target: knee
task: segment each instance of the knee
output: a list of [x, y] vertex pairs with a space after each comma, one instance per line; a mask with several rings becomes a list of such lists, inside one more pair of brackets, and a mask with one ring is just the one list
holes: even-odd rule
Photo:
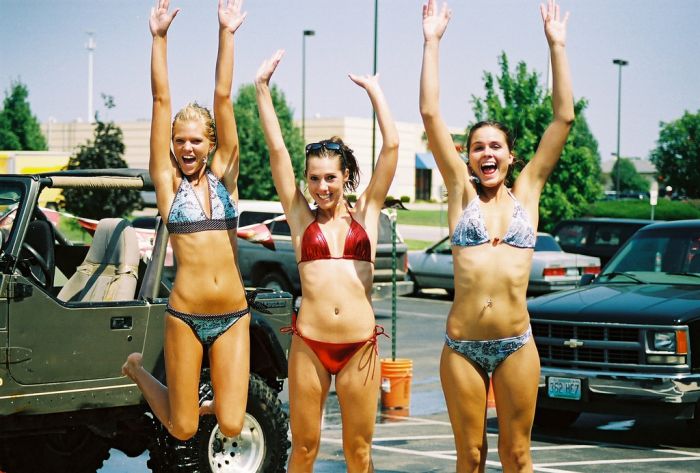
[[460, 451], [458, 449], [458, 458], [464, 466], [464, 470], [471, 471], [476, 471], [476, 468], [481, 464], [482, 460], [482, 454], [485, 459], [486, 452], [483, 451], [483, 447], [480, 445], [472, 445], [474, 446], [469, 446], [464, 449]]
[[320, 438], [307, 437], [303, 438], [295, 438], [293, 435], [292, 442], [292, 457], [295, 462], [300, 462], [304, 464], [312, 464], [317, 456], [320, 442]]
[[367, 443], [363, 443], [361, 444], [356, 444], [347, 446], [344, 453], [348, 466], [352, 465], [352, 471], [369, 471], [369, 466], [371, 463], [371, 446]]
[[183, 441], [188, 440], [196, 434], [198, 429], [198, 418], [195, 417], [191, 419], [186, 419], [180, 418], [172, 419], [168, 428], [169, 434], [177, 439]]
[[514, 444], [499, 444], [499, 457], [504, 466], [508, 466], [510, 471], [525, 471], [525, 469], [529, 467], [531, 460], [530, 448], [529, 443], [521, 442]]
[[244, 422], [244, 416], [240, 416], [218, 417], [217, 415], [217, 420], [219, 429], [224, 436], [231, 438], [239, 436], [243, 428]]

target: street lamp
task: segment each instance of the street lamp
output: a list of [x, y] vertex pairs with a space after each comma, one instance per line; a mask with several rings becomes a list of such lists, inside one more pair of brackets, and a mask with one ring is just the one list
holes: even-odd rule
[[302, 133], [303, 143], [306, 144], [305, 131], [305, 97], [306, 75], [306, 37], [315, 35], [315, 30], [303, 30], [302, 51]]
[[616, 157], [616, 198], [619, 199], [620, 191], [620, 133], [621, 111], [621, 71], [623, 66], [628, 65], [628, 61], [621, 59], [613, 59], [612, 63], [618, 66], [618, 98], [617, 121], [617, 146]]
[[93, 112], [93, 56], [96, 45], [93, 35], [94, 35], [94, 32], [90, 31], [85, 32], [88, 36], [88, 40], [85, 46], [88, 52], [88, 101], [87, 122], [92, 123], [94, 119]]

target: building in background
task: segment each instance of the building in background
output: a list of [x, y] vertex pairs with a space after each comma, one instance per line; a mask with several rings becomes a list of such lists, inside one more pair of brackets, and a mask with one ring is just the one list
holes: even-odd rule
[[[419, 200], [438, 201], [442, 198], [441, 191], [444, 187], [443, 182], [431, 153], [427, 149], [424, 139], [424, 129], [422, 124], [397, 122], [400, 142], [398, 167], [389, 194], [395, 198], [407, 197], [411, 201]], [[350, 146], [358, 160], [361, 176], [358, 194], [365, 189], [371, 177], [372, 150], [372, 118], [341, 117], [339, 118], [307, 118], [305, 129], [307, 142], [315, 142], [335, 136], [339, 136]], [[94, 137], [94, 124], [78, 122], [61, 123], [50, 121], [42, 125], [42, 131], [47, 140], [49, 150], [57, 152], [74, 153], [78, 147]], [[124, 158], [130, 167], [148, 169], [150, 121], [117, 122], [122, 131], [125, 148]], [[381, 135], [377, 126], [375, 147], [377, 155], [381, 147]]]

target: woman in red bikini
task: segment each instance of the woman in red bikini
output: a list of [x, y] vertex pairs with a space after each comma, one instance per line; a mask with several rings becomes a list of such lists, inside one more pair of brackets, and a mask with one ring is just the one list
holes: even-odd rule
[[376, 327], [370, 296], [372, 285], [379, 215], [396, 169], [398, 157], [398, 134], [376, 76], [349, 76], [353, 82], [365, 89], [376, 112], [383, 140], [378, 162], [368, 186], [351, 209], [345, 198], [344, 192], [356, 190], [359, 179], [359, 169], [352, 151], [337, 137], [307, 145], [305, 176], [309, 193], [318, 207], [312, 211], [302, 192], [297, 186], [290, 157], [283, 140], [269, 90], [269, 81], [283, 54], [280, 50], [261, 65], [256, 78], [257, 102], [270, 158], [273, 179], [290, 227], [302, 285], [303, 301], [292, 329], [293, 336], [289, 358], [289, 384], [292, 451], [288, 468], [289, 473], [313, 471], [313, 464], [319, 449], [322, 412], [333, 374], [342, 417], [344, 454], [349, 473], [374, 471], [371, 458], [371, 441], [374, 429], [379, 383], [377, 364], [377, 336], [383, 331]]

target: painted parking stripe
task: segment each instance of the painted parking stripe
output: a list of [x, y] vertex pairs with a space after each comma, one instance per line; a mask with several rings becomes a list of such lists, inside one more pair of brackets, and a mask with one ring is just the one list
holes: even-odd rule
[[593, 460], [587, 461], [565, 462], [544, 463], [536, 464], [535, 467], [576, 466], [586, 466], [610, 464], [622, 464], [641, 463], [662, 462], [671, 461], [675, 462], [682, 461], [695, 461], [700, 462], [700, 456], [689, 456], [687, 457], [668, 457], [646, 458], [613, 459], [609, 460]]
[[453, 439], [453, 434], [447, 435], [435, 435], [413, 436], [391, 437], [379, 437], [381, 438], [374, 437], [372, 442], [388, 442], [395, 441], [418, 440], [446, 439]]
[[[417, 456], [421, 456], [439, 459], [451, 460], [452, 461], [456, 460], [456, 456], [448, 455], [437, 453], [416, 451], [393, 447], [374, 445], [372, 445], [373, 450], [378, 450], [391, 452], [405, 454], [409, 454]], [[339, 439], [322, 437], [322, 442], [326, 442], [331, 443], [338, 444], [342, 445], [342, 439]]]
[[600, 445], [577, 444], [579, 445], [569, 444], [564, 444], [562, 445], [535, 446], [531, 446], [530, 450], [535, 451], [557, 450], [576, 449], [587, 449], [600, 448]]

